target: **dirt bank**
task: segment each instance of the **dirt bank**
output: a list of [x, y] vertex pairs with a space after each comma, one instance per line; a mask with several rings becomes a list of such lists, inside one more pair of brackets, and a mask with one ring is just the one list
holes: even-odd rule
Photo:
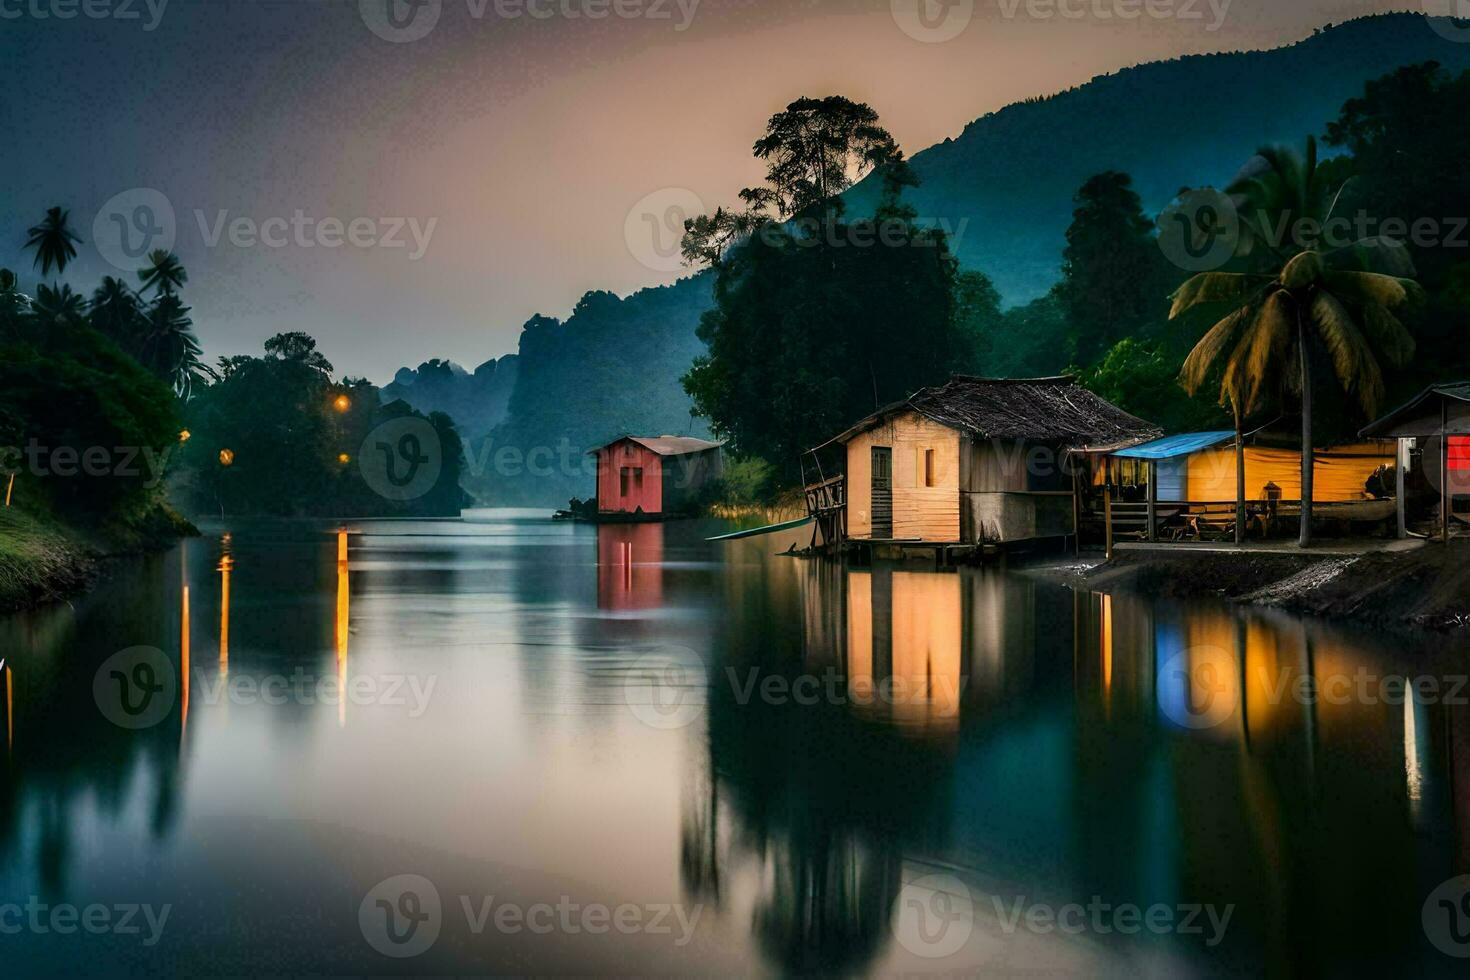
[[165, 548], [181, 537], [199, 533], [192, 525], [165, 506], [156, 505], [143, 512], [96, 527], [82, 529], [16, 508], [0, 508], [0, 614], [31, 608], [73, 596], [89, 586], [108, 560]]
[[1470, 624], [1470, 541], [1456, 541], [1447, 546], [1432, 543], [1413, 550], [1348, 557], [1313, 555], [1184, 552], [1176, 553], [1121, 551], [1109, 562], [1052, 571], [1095, 587], [1117, 587], [1154, 595], [1182, 598], [1214, 597], [1234, 602], [1276, 607], [1303, 614], [1355, 621], [1382, 627], [1443, 631]]

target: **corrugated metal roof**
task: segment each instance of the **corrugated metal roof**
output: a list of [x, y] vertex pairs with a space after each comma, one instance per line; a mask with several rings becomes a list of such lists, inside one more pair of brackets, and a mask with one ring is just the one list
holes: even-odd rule
[[1168, 459], [1186, 455], [1227, 442], [1234, 442], [1234, 432], [1229, 430], [1179, 434], [1166, 437], [1116, 452], [1112, 454], [1117, 457], [1150, 460]]
[[[1407, 436], [1429, 436], [1438, 433], [1439, 423], [1437, 419], [1421, 417], [1418, 411], [1425, 402], [1437, 396], [1463, 402], [1470, 402], [1470, 382], [1452, 382], [1429, 386], [1408, 402], [1365, 427], [1360, 434], [1366, 437], [1382, 436], [1392, 433]], [[1456, 430], [1464, 426], [1457, 425]]]
[[624, 436], [594, 450], [590, 451], [589, 455], [626, 440], [634, 442], [661, 456], [681, 456], [721, 448], [723, 444], [690, 437], [665, 436], [655, 437]]

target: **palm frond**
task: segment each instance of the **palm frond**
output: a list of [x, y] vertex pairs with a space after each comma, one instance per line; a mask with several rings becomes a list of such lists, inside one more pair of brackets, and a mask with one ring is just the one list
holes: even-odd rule
[[1411, 300], [1418, 300], [1422, 295], [1422, 288], [1412, 280], [1368, 272], [1329, 272], [1323, 277], [1328, 289], [1338, 298], [1346, 302], [1367, 305], [1375, 305], [1390, 308]]
[[1252, 316], [1253, 310], [1249, 307], [1243, 307], [1230, 313], [1215, 324], [1201, 339], [1186, 358], [1182, 366], [1179, 381], [1185, 391], [1192, 396], [1200, 389], [1222, 352], [1234, 342], [1242, 325]]
[[1244, 414], [1254, 413], [1263, 405], [1262, 397], [1267, 388], [1267, 382], [1276, 378], [1281, 365], [1288, 361], [1295, 321], [1293, 305], [1289, 295], [1282, 290], [1271, 294], [1250, 319], [1227, 364], [1224, 377], [1224, 387], [1242, 408]]
[[1411, 361], [1416, 349], [1416, 342], [1404, 325], [1387, 309], [1380, 305], [1369, 304], [1361, 307], [1361, 326], [1370, 344], [1394, 367], [1403, 367]]
[[1342, 303], [1328, 292], [1318, 291], [1310, 309], [1312, 321], [1327, 350], [1337, 379], [1345, 391], [1355, 395], [1365, 414], [1371, 417], [1376, 414], [1385, 392], [1381, 369], [1373, 352], [1351, 313]]
[[1172, 296], [1172, 305], [1168, 318], [1173, 319], [1196, 305], [1219, 302], [1241, 302], [1247, 299], [1270, 283], [1271, 279], [1265, 276], [1234, 273], [1204, 272], [1191, 277]]

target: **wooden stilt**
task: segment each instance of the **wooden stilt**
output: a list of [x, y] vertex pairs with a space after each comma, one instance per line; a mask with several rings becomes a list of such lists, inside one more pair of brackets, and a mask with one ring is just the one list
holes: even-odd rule
[[1158, 464], [1156, 460], [1150, 460], [1148, 466], [1147, 522], [1148, 520], [1147, 540], [1154, 543], [1157, 539], [1156, 524]]
[[1396, 477], [1396, 502], [1397, 538], [1404, 540], [1407, 536], [1405, 497], [1406, 473], [1409, 459], [1408, 440], [1400, 438], [1397, 442]]

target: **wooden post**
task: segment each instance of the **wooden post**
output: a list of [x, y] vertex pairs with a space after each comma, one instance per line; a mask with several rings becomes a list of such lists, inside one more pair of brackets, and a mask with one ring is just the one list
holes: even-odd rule
[[1080, 476], [1074, 459], [1072, 470], [1073, 494], [1074, 544], [1074, 555], [1080, 556], [1080, 521], [1081, 499], [1081, 485]]
[[1111, 457], [1104, 457], [1104, 488], [1105, 532], [1105, 557], [1110, 560], [1113, 556], [1112, 484], [1112, 474]]
[[1157, 492], [1158, 464], [1157, 460], [1150, 460], [1148, 466], [1147, 522], [1148, 520], [1147, 540], [1154, 543], [1157, 539], [1156, 528]]
[[1441, 396], [1442, 419], [1440, 447], [1440, 471], [1441, 493], [1442, 523], [1442, 541], [1448, 544], [1449, 536], [1451, 499], [1448, 484], [1448, 451], [1447, 412], [1448, 398]]
[[1404, 540], [1407, 536], [1405, 498], [1406, 472], [1409, 458], [1408, 443], [1406, 439], [1401, 438], [1396, 441], [1397, 448], [1396, 471], [1396, 500], [1397, 538]]

